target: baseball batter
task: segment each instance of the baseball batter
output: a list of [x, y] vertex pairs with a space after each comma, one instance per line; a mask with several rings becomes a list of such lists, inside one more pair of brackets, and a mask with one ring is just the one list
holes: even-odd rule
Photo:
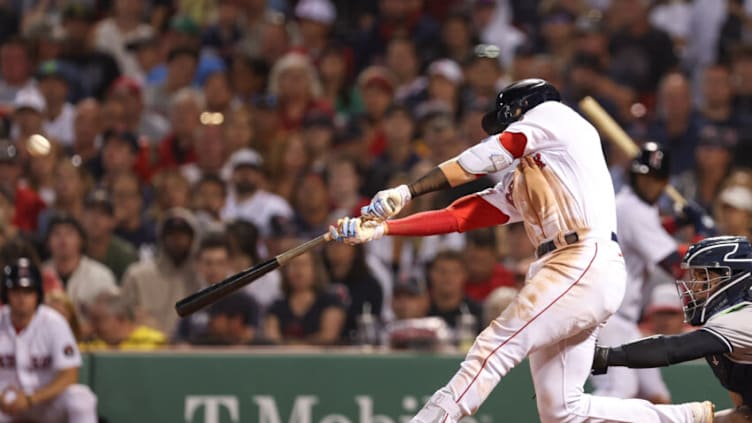
[[[499, 93], [495, 109], [484, 116], [482, 124], [489, 137], [456, 157], [441, 164], [415, 182], [379, 192], [364, 210], [364, 218], [344, 218], [331, 232], [347, 243], [359, 243], [389, 235], [410, 236], [457, 232], [518, 221], [523, 221], [529, 238], [537, 248], [537, 260], [531, 264], [524, 287], [511, 305], [478, 336], [458, 371], [447, 385], [438, 390], [412, 421], [418, 423], [452, 423], [476, 412], [504, 375], [527, 356], [530, 364], [540, 419], [544, 422], [711, 422], [713, 405], [708, 402], [679, 405], [655, 405], [643, 400], [600, 397], [584, 394], [583, 385], [588, 376], [598, 326], [617, 310], [624, 294], [626, 273], [621, 251], [616, 241], [616, 220], [613, 188], [596, 130], [572, 109], [560, 103], [560, 95], [552, 85], [539, 78], [514, 82]], [[503, 171], [502, 180], [494, 188], [459, 199], [446, 209], [426, 212], [395, 220], [382, 220], [396, 215], [412, 197], [468, 182], [480, 175]]]
[[688, 270], [686, 280], [676, 281], [683, 302], [686, 322], [701, 329], [680, 335], [651, 337], [617, 347], [597, 347], [593, 367], [593, 374], [604, 374], [610, 366], [627, 366], [633, 368], [645, 368], [663, 366], [704, 357], [723, 386], [729, 390], [737, 408], [717, 413], [715, 422], [752, 422], [752, 317], [752, 246], [746, 237], [724, 236], [705, 239], [691, 246], [683, 258], [682, 265]]
[[[669, 154], [656, 143], [648, 142], [642, 147], [639, 155], [632, 161], [629, 172], [629, 184], [624, 186], [616, 196], [616, 209], [619, 244], [623, 252], [627, 271], [627, 280], [625, 296], [620, 307], [599, 332], [598, 343], [605, 346], [617, 346], [643, 337], [637, 325], [641, 314], [643, 291], [650, 269], [656, 265], [678, 278], [681, 272], [680, 265], [681, 257], [677, 249], [678, 245], [663, 227], [656, 203], [664, 190], [669, 178], [670, 160]], [[652, 401], [666, 403], [670, 401], [670, 395], [658, 369], [632, 369], [621, 367], [605, 375], [593, 376], [594, 394], [624, 398], [642, 397]]]
[[94, 423], [98, 421], [96, 411], [96, 398], [88, 387], [76, 384], [81, 360], [73, 335], [67, 323], [59, 313], [42, 304], [43, 296], [41, 276], [38, 269], [25, 258], [20, 258], [18, 262], [5, 268], [2, 278], [2, 300], [5, 305], [0, 312], [0, 422], [22, 421]]

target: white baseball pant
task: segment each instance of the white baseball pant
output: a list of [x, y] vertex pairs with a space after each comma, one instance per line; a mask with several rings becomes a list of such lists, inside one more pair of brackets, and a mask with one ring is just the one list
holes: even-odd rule
[[30, 410], [19, 416], [12, 417], [0, 412], [0, 423], [11, 422], [17, 420], [27, 420], [48, 423], [98, 423], [97, 410], [97, 399], [93, 392], [85, 385], [75, 384], [65, 389], [60, 395], [46, 403], [33, 405]]
[[504, 375], [528, 355], [541, 422], [578, 422], [693, 423], [693, 415], [689, 405], [654, 405], [644, 400], [601, 397], [584, 394], [584, 384], [590, 373], [598, 326], [618, 309], [624, 295], [626, 272], [620, 249], [615, 242], [590, 238], [556, 250], [542, 257], [531, 265], [526, 284], [512, 304], [478, 336], [458, 371], [446, 386], [438, 390], [410, 422], [415, 423], [457, 423], [462, 417], [475, 413]]
[[[590, 377], [594, 388], [593, 395], [623, 398], [636, 398], [653, 399], [657, 398], [670, 399], [670, 394], [658, 368], [634, 369], [618, 366], [608, 368], [607, 374]], [[636, 323], [618, 314], [613, 314], [601, 328], [598, 333], [597, 344], [604, 346], [618, 346], [644, 337], [643, 336]]]

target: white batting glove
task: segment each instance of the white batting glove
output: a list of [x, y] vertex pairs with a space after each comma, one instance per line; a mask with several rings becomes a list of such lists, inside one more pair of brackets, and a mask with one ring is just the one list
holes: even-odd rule
[[350, 245], [355, 245], [382, 238], [385, 234], [386, 230], [386, 223], [382, 221], [371, 220], [360, 218], [345, 217], [338, 220], [336, 228], [330, 225], [330, 234], [334, 240], [340, 241]]
[[394, 216], [399, 213], [402, 209], [411, 199], [411, 195], [408, 186], [404, 184], [390, 189], [380, 191], [372, 198], [371, 203], [367, 206], [362, 207], [361, 212], [363, 217], [380, 220], [385, 220]]

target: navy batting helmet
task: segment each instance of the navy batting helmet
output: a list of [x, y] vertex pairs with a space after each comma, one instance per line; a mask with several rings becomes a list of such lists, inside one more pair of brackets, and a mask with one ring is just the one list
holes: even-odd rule
[[15, 288], [34, 288], [38, 295], [38, 305], [44, 302], [44, 295], [42, 277], [39, 270], [28, 258], [22, 257], [17, 260], [14, 264], [6, 265], [3, 271], [2, 284], [0, 287], [0, 298], [4, 304], [8, 304], [8, 290]]
[[544, 102], [549, 101], [561, 101], [561, 97], [558, 91], [553, 85], [542, 79], [531, 78], [514, 82], [500, 91], [496, 97], [494, 110], [485, 114], [482, 120], [482, 127], [487, 134], [490, 135], [501, 132], [510, 124], [520, 119], [527, 111]]
[[752, 246], [746, 237], [734, 236], [720, 236], [705, 239], [690, 246], [682, 261], [682, 267], [688, 270], [685, 280], [676, 281], [684, 309], [686, 322], [698, 327], [714, 315], [742, 303], [752, 300]]
[[647, 142], [642, 147], [637, 157], [634, 158], [631, 164], [630, 171], [635, 174], [649, 174], [654, 175], [660, 178], [667, 179], [670, 174], [670, 154], [660, 144], [653, 142]]

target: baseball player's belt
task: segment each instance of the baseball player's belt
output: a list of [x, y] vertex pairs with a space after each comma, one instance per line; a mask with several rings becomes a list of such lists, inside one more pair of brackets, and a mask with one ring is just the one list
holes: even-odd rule
[[[541, 257], [557, 249], [557, 247], [554, 241], [550, 240], [539, 245], [536, 250], [536, 257], [540, 258]], [[563, 239], [567, 246], [575, 243], [579, 241], [580, 237], [576, 231], [564, 234]], [[611, 240], [618, 243], [617, 235], [612, 232], [611, 235]]]

